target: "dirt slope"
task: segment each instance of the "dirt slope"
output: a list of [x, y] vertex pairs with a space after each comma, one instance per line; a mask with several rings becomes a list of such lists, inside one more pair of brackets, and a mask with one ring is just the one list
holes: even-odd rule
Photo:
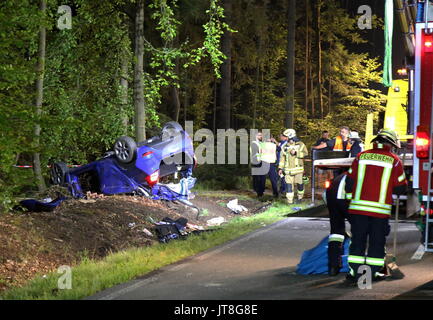
[[[197, 196], [191, 201], [202, 210], [197, 218], [197, 211], [183, 204], [171, 202], [150, 200], [146, 198], [122, 195], [99, 197], [85, 201], [81, 200], [68, 200], [51, 212], [35, 213], [37, 212], [12, 213], [0, 215], [0, 290], [4, 290], [12, 285], [19, 285], [38, 274], [43, 274], [55, 270], [62, 265], [73, 265], [85, 257], [98, 259], [110, 253], [132, 247], [149, 246], [159, 241], [154, 231], [154, 224], [167, 216], [175, 220], [180, 217], [184, 217], [192, 224], [206, 227], [206, 221], [216, 217], [224, 217], [226, 221], [238, 216], [225, 207], [228, 201], [237, 197], [235, 193], [232, 197], [220, 196], [216, 193], [205, 196]], [[242, 216], [253, 214], [265, 210], [266, 204], [241, 194], [239, 202], [250, 210]]]

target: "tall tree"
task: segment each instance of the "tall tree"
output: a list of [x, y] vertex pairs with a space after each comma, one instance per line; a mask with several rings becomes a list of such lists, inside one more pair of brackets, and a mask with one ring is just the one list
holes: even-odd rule
[[[221, 67], [221, 74], [220, 95], [221, 117], [222, 124], [222, 128], [226, 129], [230, 128], [231, 122], [231, 83], [232, 79], [231, 77], [232, 67], [231, 62], [232, 38], [232, 34], [230, 30], [225, 30], [225, 31], [221, 39], [221, 49], [226, 58]], [[233, 8], [232, 0], [223, 0], [223, 5], [225, 17], [225, 22], [229, 25], [231, 24], [232, 6]]]
[[286, 73], [287, 85], [286, 94], [285, 123], [285, 127], [289, 128], [293, 128], [294, 116], [294, 109], [295, 89], [294, 85], [295, 69], [295, 44], [296, 22], [296, 0], [288, 0], [288, 24], [287, 47], [287, 66]]
[[144, 0], [137, 0], [136, 6], [135, 29], [134, 72], [134, 103], [135, 113], [134, 117], [135, 127], [135, 137], [137, 141], [142, 141], [146, 139], [146, 130], [145, 125], [146, 121], [145, 116], [144, 84], [143, 74], [144, 62]]
[[305, 55], [304, 68], [305, 66], [304, 73], [304, 78], [305, 80], [304, 85], [305, 89], [304, 96], [304, 108], [307, 113], [308, 111], [308, 96], [309, 92], [308, 88], [309, 84], [308, 82], [309, 78], [309, 66], [310, 62], [309, 51], [309, 41], [310, 43], [309, 36], [309, 18], [310, 20], [309, 14], [310, 0], [306, 0], [305, 3], [305, 12], [306, 16], [305, 23], [306, 24], [305, 29]]
[[120, 80], [121, 98], [120, 96], [122, 106], [121, 110], [122, 114], [122, 123], [124, 127], [124, 134], [127, 135], [127, 129], [129, 122], [127, 109], [128, 103], [128, 93], [129, 83], [128, 78], [129, 56], [125, 47], [121, 53], [121, 61]]
[[[37, 182], [37, 184], [39, 191], [43, 191], [46, 189], [46, 185], [44, 179], [42, 175], [40, 155], [40, 140], [41, 130], [40, 119], [42, 114], [43, 94], [44, 88], [43, 90], [45, 67], [46, 36], [45, 20], [44, 20], [39, 29], [38, 59], [36, 70], [37, 74], [36, 85], [36, 122], [34, 130], [34, 138], [36, 150], [33, 155], [33, 168]], [[41, 0], [39, 9], [43, 17], [45, 17], [47, 7], [46, 0]]]
[[322, 0], [317, 0], [316, 5], [316, 39], [317, 61], [317, 78], [318, 100], [318, 107], [321, 113], [322, 120], [324, 116], [323, 103], [323, 94], [322, 71], [322, 60], [321, 37], [321, 14]]

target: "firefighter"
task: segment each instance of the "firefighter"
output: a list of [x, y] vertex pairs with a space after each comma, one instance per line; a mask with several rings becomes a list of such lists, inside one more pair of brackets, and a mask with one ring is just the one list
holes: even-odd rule
[[288, 138], [288, 142], [283, 146], [278, 167], [278, 174], [281, 176], [284, 172], [287, 190], [286, 196], [288, 203], [291, 204], [294, 202], [295, 190], [295, 183], [297, 186], [297, 197], [298, 201], [302, 200], [304, 193], [303, 175], [304, 171], [303, 160], [308, 154], [306, 146], [296, 135], [296, 131], [293, 129], [286, 129], [283, 134]]
[[[386, 277], [382, 272], [384, 265], [386, 237], [390, 232], [389, 220], [393, 203], [392, 194], [400, 195], [406, 192], [407, 183], [402, 163], [398, 156], [393, 152], [393, 148], [399, 148], [400, 146], [397, 136], [393, 130], [382, 129], [372, 141], [373, 149], [362, 152], [357, 155], [348, 171], [346, 182], [347, 199], [350, 199], [349, 210], [352, 236], [348, 259], [350, 270], [346, 280], [347, 283], [356, 283], [359, 277], [358, 268], [365, 264], [370, 267], [373, 281], [381, 280]], [[368, 251], [366, 255], [367, 241], [368, 243]]]
[[356, 155], [364, 150], [361, 139], [359, 136], [358, 132], [354, 131], [351, 131], [349, 137], [350, 142], [352, 146], [351, 145], [350, 153], [349, 157], [356, 157]]
[[345, 219], [348, 219], [348, 210], [349, 202], [346, 198], [346, 192], [345, 188], [347, 173], [347, 171], [334, 178], [328, 189], [326, 189], [324, 198], [329, 212], [330, 222], [330, 233], [328, 241], [328, 273], [331, 277], [337, 275], [342, 267], [343, 246], [345, 238], [348, 236], [345, 231]]

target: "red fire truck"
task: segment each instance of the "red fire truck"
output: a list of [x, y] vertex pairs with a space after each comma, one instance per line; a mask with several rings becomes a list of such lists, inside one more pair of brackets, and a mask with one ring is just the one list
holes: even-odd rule
[[433, 195], [432, 178], [432, 150], [431, 146], [433, 131], [433, 28], [433, 4], [429, 1], [400, 1], [395, 1], [401, 29], [405, 36], [405, 43], [406, 61], [409, 79], [409, 85], [407, 111], [408, 117], [408, 133], [414, 135], [415, 139], [413, 146], [413, 166], [409, 172], [412, 189], [417, 192], [424, 206], [426, 216], [424, 228], [425, 232], [424, 239], [425, 251], [433, 252], [432, 236], [433, 218], [430, 214], [432, 206]]
[[[405, 53], [405, 65], [402, 74], [407, 75], [408, 86], [407, 91], [407, 97], [404, 102], [405, 114], [405, 135], [403, 132], [403, 148], [398, 152], [404, 164], [409, 183], [410, 191], [404, 198], [409, 214], [416, 212], [425, 215], [423, 223], [419, 224], [422, 229], [422, 240], [425, 251], [433, 252], [433, 181], [432, 176], [433, 168], [433, 148], [431, 147], [433, 139], [433, 11], [433, 1], [425, 0], [394, 0], [394, 7], [398, 21], [397, 27], [403, 34], [403, 41]], [[313, 159], [312, 176], [312, 193], [314, 202], [316, 168], [338, 168], [350, 166], [353, 158], [329, 159]], [[395, 126], [400, 124], [397, 116], [387, 123], [395, 122]], [[366, 132], [366, 144], [370, 134]], [[387, 114], [385, 113], [385, 125], [387, 122]], [[393, 50], [401, 50], [401, 46]]]

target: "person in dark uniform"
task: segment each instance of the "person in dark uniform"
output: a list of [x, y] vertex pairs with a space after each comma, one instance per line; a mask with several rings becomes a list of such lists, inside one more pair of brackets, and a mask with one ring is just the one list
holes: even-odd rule
[[319, 138], [313, 146], [319, 146], [322, 142], [326, 143], [330, 140], [329, 136], [329, 132], [327, 130], [323, 130], [325, 131], [322, 131], [322, 135], [321, 138]]
[[325, 199], [329, 213], [330, 221], [330, 234], [328, 242], [328, 273], [331, 277], [337, 275], [342, 267], [343, 244], [345, 239], [347, 236], [345, 229], [345, 220], [349, 218], [348, 210], [349, 200], [346, 200], [346, 192], [345, 187], [347, 172], [343, 172], [343, 173], [334, 178], [328, 189], [325, 192]]
[[263, 137], [262, 132], [258, 132], [255, 139], [252, 143], [250, 149], [251, 157], [251, 161], [252, 167], [256, 169], [257, 172], [253, 172], [252, 176], [253, 180], [253, 188], [259, 198], [263, 196], [265, 189], [265, 185], [267, 172], [262, 172], [258, 169], [262, 166], [262, 161]]
[[364, 151], [363, 148], [362, 142], [357, 131], [351, 131], [349, 137], [350, 142], [352, 146], [351, 147], [349, 157], [356, 157], [360, 152]]
[[[262, 160], [269, 163], [269, 169], [268, 176], [271, 182], [272, 189], [274, 198], [278, 198], [279, 195], [278, 184], [279, 177], [277, 171], [278, 162], [276, 161], [278, 154], [277, 150], [278, 148], [278, 144], [276, 140], [272, 137], [267, 140], [267, 144], [264, 144], [264, 148], [262, 158]], [[270, 147], [268, 151], [267, 146]]]
[[336, 138], [323, 142], [316, 146], [313, 146], [312, 149], [323, 149], [331, 151], [350, 151], [352, 145], [351, 144], [349, 138], [350, 131], [348, 127], [344, 126], [343, 126], [341, 127], [340, 128], [340, 133]]

